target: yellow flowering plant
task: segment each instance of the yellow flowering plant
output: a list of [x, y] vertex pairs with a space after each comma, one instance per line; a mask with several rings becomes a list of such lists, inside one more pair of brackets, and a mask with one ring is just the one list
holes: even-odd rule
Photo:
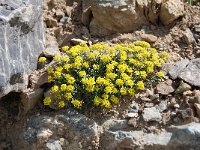
[[62, 55], [55, 56], [54, 59], [55, 63], [48, 70], [48, 80], [52, 85], [49, 96], [44, 98], [44, 104], [54, 108], [62, 108], [66, 106], [71, 106], [79, 109], [86, 106], [95, 107], [109, 108], [113, 105], [118, 104], [122, 96], [134, 96], [134, 94], [144, 89], [148, 86], [153, 84], [153, 82], [161, 80], [164, 78], [164, 73], [160, 71], [160, 67], [169, 57], [168, 53], [164, 52], [159, 53], [156, 49], [152, 48], [149, 43], [142, 41], [136, 41], [135, 43], [129, 44], [118, 44], [111, 46], [104, 44], [96, 44], [88, 46], [84, 43], [70, 48], [65, 46], [61, 49]]

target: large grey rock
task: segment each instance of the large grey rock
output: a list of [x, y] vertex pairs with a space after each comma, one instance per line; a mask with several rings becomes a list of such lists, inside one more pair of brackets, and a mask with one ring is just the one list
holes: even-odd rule
[[143, 119], [146, 121], [159, 121], [157, 122], [161, 121], [162, 117], [160, 112], [157, 108], [153, 107], [149, 108], [144, 108]]
[[42, 0], [0, 0], [0, 36], [1, 34], [0, 41], [0, 97], [4, 96], [11, 91], [19, 91], [26, 88], [28, 83], [28, 75], [31, 71], [36, 69], [37, 64], [37, 60], [39, 55], [43, 49], [44, 39], [44, 34], [42, 21], [41, 17], [42, 13]]
[[[33, 115], [29, 120], [21, 123], [27, 126], [21, 129], [13, 128], [14, 137], [11, 137], [12, 141], [15, 146], [15, 150], [27, 150], [27, 146], [31, 150], [45, 149], [54, 150], [87, 150], [92, 148], [92, 150], [98, 149], [99, 143], [99, 127], [96, 122], [92, 120], [72, 109], [67, 110], [59, 111], [51, 113], [49, 112], [45, 115]], [[34, 146], [37, 145], [37, 147]]]
[[183, 59], [177, 62], [171, 67], [170, 68], [168, 74], [169, 72], [169, 74], [172, 79], [176, 79], [178, 76], [184, 69], [189, 63], [190, 61], [187, 59]]
[[192, 32], [189, 28], [185, 28], [187, 29], [183, 32], [183, 38], [184, 42], [188, 45], [194, 45], [195, 46], [197, 44], [193, 34]]
[[171, 127], [168, 129], [166, 129], [170, 131], [164, 131], [158, 134], [150, 133], [145, 133], [142, 131], [128, 131], [120, 130], [116, 131], [108, 130], [104, 132], [101, 136], [101, 149], [106, 150], [126, 149], [130, 149], [130, 150], [134, 149], [153, 150], [169, 150], [173, 149], [182, 150], [194, 149], [195, 150], [200, 149], [200, 144], [199, 140], [200, 134], [200, 123], [192, 123], [187, 125], [179, 126], [175, 126]]
[[189, 64], [185, 68], [178, 76], [178, 77], [191, 84], [191, 85], [198, 86], [200, 87], [200, 58], [196, 58], [198, 59], [191, 60]]

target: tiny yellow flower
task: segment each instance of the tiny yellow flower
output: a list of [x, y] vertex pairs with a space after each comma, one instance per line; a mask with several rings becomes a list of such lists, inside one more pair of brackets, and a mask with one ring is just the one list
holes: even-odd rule
[[158, 71], [160, 72], [157, 72], [157, 76], [160, 78], [164, 78], [165, 76], [163, 72], [162, 71]]
[[103, 94], [102, 97], [104, 99], [108, 99], [109, 97], [109, 95], [107, 94]]
[[56, 85], [54, 85], [51, 89], [52, 94], [53, 93], [56, 93], [59, 89], [60, 88]]
[[67, 85], [66, 87], [66, 91], [71, 92], [74, 90], [74, 86], [72, 85]]
[[95, 106], [99, 106], [101, 103], [102, 99], [98, 97], [95, 97], [93, 101], [93, 103]]
[[61, 77], [61, 75], [62, 73], [58, 71], [55, 71], [54, 74], [54, 78], [56, 79], [60, 79]]
[[40, 63], [45, 63], [47, 59], [45, 58], [47, 57], [40, 57], [38, 61]]
[[122, 79], [117, 79], [116, 81], [116, 85], [121, 86], [125, 83], [124, 82]]
[[47, 74], [53, 73], [54, 69], [55, 68], [49, 67], [47, 71], [49, 73]]
[[146, 79], [147, 75], [145, 71], [141, 71], [140, 74], [140, 76], [144, 79]]
[[60, 108], [63, 108], [65, 106], [65, 102], [64, 101], [60, 101], [58, 104], [59, 109]]
[[64, 69], [68, 71], [71, 67], [71, 65], [69, 64], [65, 64], [63, 67]]
[[137, 84], [137, 89], [140, 90], [144, 90], [144, 85], [143, 81], [138, 81]]
[[45, 97], [44, 101], [44, 105], [50, 105], [52, 101], [50, 97]]
[[102, 106], [108, 109], [112, 106], [111, 105], [109, 101], [110, 100], [104, 99], [102, 101]]
[[64, 62], [68, 62], [70, 60], [68, 56], [66, 55], [65, 56], [64, 55], [62, 59]]
[[125, 88], [121, 88], [120, 91], [121, 95], [123, 95], [123, 96], [127, 94], [127, 89]]
[[112, 95], [110, 99], [114, 104], [118, 104], [119, 102], [119, 98], [117, 98], [117, 97]]
[[88, 68], [89, 68], [89, 61], [88, 63], [87, 61], [83, 63], [83, 67]]
[[54, 55], [54, 61], [58, 61], [62, 58], [61, 57], [60, 55], [56, 55], [55, 57]]
[[49, 83], [53, 81], [53, 80], [52, 76], [48, 76], [48, 81]]
[[64, 52], [65, 52], [70, 48], [68, 46], [64, 46], [60, 49]]
[[67, 85], [66, 84], [62, 84], [60, 88], [61, 91], [63, 92], [67, 90]]
[[80, 71], [79, 74], [80, 77], [86, 76], [86, 72], [84, 71]]
[[72, 100], [71, 102], [75, 108], [79, 108], [78, 109], [82, 107], [82, 101], [78, 100]]
[[105, 93], [107, 94], [112, 93], [112, 91], [113, 87], [109, 86], [106, 86], [104, 90]]
[[70, 100], [72, 98], [72, 94], [71, 93], [67, 93], [63, 96], [67, 99], [65, 100]]
[[93, 64], [93, 69], [95, 70], [99, 70], [99, 65], [95, 64]]
[[128, 89], [128, 92], [130, 96], [134, 96], [135, 93], [133, 92], [135, 92], [134, 89]]

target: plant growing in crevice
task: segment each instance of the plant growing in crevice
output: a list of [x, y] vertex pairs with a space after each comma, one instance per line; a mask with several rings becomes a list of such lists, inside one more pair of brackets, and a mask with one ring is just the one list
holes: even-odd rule
[[168, 53], [164, 52], [158, 53], [156, 49], [151, 47], [149, 43], [142, 41], [137, 41], [133, 44], [116, 44], [112, 46], [105, 44], [96, 44], [88, 46], [84, 43], [70, 48], [66, 46], [62, 47], [63, 55], [58, 55], [54, 57], [55, 64], [48, 69], [48, 80], [52, 85], [48, 96], [45, 97], [44, 101], [44, 105], [48, 105], [52, 108], [57, 109], [67, 106], [71, 106], [79, 109], [83, 107], [92, 107], [111, 108], [111, 106], [119, 103], [120, 99], [124, 96], [134, 96], [134, 94], [143, 90], [147, 87], [163, 79], [165, 74], [160, 69], [161, 66], [169, 57]]

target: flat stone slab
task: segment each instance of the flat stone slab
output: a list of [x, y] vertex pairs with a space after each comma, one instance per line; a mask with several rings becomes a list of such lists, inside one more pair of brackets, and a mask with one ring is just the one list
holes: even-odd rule
[[192, 60], [190, 62], [178, 76], [180, 78], [192, 85], [197, 86], [199, 86], [200, 88], [200, 58]]

